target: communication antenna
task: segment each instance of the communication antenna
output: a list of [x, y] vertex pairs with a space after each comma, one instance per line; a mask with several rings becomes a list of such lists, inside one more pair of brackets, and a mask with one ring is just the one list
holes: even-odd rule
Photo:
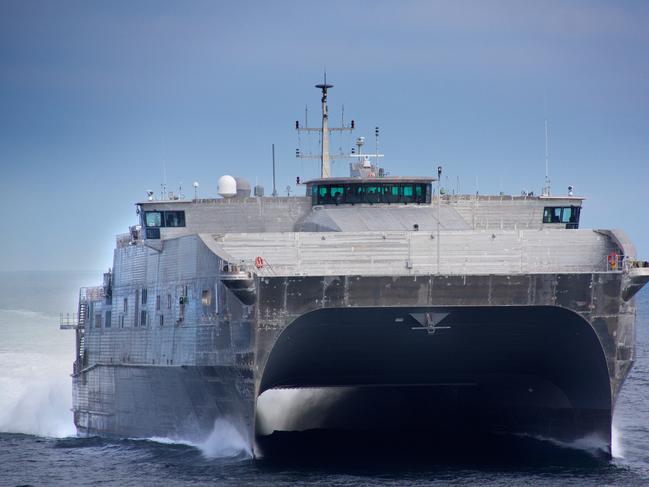
[[544, 186], [542, 192], [543, 196], [549, 196], [551, 188], [551, 182], [549, 176], [549, 152], [548, 129], [548, 123], [546, 118], [545, 121], [545, 177]]
[[272, 167], [273, 187], [272, 196], [276, 198], [278, 194], [276, 188], [276, 184], [275, 163], [275, 146], [276, 145], [272, 144]]
[[440, 235], [441, 237], [440, 228], [440, 217], [441, 195], [441, 178], [443, 169], [441, 165], [437, 167], [437, 269], [437, 274], [440, 274], [440, 263], [441, 265], [440, 254], [441, 249], [440, 246]]
[[378, 151], [379, 145], [379, 128], [377, 125], [375, 128], [375, 154], [378, 155], [379, 153], [379, 149]]
[[320, 155], [316, 156], [309, 154], [301, 154], [299, 147], [296, 151], [296, 157], [303, 159], [319, 159], [321, 164], [321, 178], [327, 178], [331, 177], [331, 166], [330, 161], [333, 159], [347, 158], [347, 154], [342, 153], [336, 154], [330, 154], [329, 149], [329, 137], [332, 132], [342, 132], [354, 130], [354, 121], [352, 120], [350, 126], [333, 127], [329, 127], [327, 98], [328, 90], [334, 86], [333, 84], [328, 84], [325, 70], [323, 83], [314, 86], [322, 91], [321, 101], [322, 105], [322, 123], [320, 128], [307, 126], [301, 127], [298, 120], [294, 123], [299, 135], [302, 132], [316, 132], [321, 134], [321, 151]]
[[194, 200], [197, 200], [198, 198], [198, 194], [199, 182], [194, 180], [193, 185], [195, 195]]
[[162, 163], [163, 167], [162, 166], [163, 172], [163, 181], [161, 185], [161, 199], [164, 200], [166, 199], [166, 193], [167, 195], [166, 186], [167, 180], [166, 167], [166, 163], [163, 159]]

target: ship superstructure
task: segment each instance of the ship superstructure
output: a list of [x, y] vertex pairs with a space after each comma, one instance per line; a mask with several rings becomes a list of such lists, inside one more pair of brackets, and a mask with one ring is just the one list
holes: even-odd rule
[[[228, 176], [219, 180], [220, 199], [147, 199], [136, 204], [140, 222], [117, 239], [113, 267], [100, 287], [81, 289], [78, 319], [69, 325], [77, 330], [77, 356], [73, 373], [74, 419], [80, 433], [142, 437], [159, 436], [200, 438], [210, 432], [216, 418], [226, 418], [255, 440], [256, 400], [266, 391], [285, 388], [370, 388], [379, 397], [398, 397], [399, 408], [381, 410], [381, 415], [402, 416], [398, 427], [436, 434], [448, 429], [525, 434], [562, 439], [598, 434], [609, 444], [614, 402], [634, 359], [634, 295], [649, 279], [649, 267], [636, 260], [635, 249], [621, 230], [580, 229], [581, 196], [441, 195], [436, 177], [389, 177], [358, 150], [348, 178], [330, 177], [326, 96], [331, 84], [321, 84], [323, 107], [321, 177], [305, 182], [305, 196], [277, 197], [251, 196], [249, 185]], [[345, 421], [336, 422], [335, 428], [377, 429], [377, 420], [350, 411]]]

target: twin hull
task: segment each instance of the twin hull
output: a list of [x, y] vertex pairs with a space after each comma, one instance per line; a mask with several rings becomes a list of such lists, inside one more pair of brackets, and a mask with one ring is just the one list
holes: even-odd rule
[[162, 261], [159, 253], [140, 245], [117, 253], [110, 295], [90, 302], [89, 320], [73, 376], [75, 424], [81, 433], [142, 437], [161, 436], [200, 440], [211, 431], [215, 419], [226, 418], [253, 442], [257, 398], [267, 390], [291, 388], [346, 388], [358, 401], [347, 398], [318, 419], [319, 428], [371, 430], [387, 428], [437, 433], [463, 430], [491, 433], [516, 433], [570, 440], [595, 433], [609, 445], [612, 413], [616, 397], [634, 358], [634, 302], [621, 300], [622, 272], [556, 273], [508, 275], [309, 276], [255, 276], [251, 283], [254, 304], [244, 304], [222, 283], [224, 261], [191, 238], [190, 267]]

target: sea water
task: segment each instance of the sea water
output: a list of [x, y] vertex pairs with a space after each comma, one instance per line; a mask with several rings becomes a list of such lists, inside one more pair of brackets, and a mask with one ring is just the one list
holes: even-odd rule
[[540, 444], [539, 455], [543, 456], [545, 445], [551, 454], [537, 461], [523, 463], [502, 458], [495, 462], [465, 461], [441, 462], [433, 458], [423, 462], [373, 460], [362, 455], [341, 464], [280, 465], [252, 460], [249, 444], [228, 421], [217, 420], [211, 433], [201, 443], [191, 443], [180, 438], [112, 439], [76, 438], [71, 411], [71, 365], [74, 358], [74, 332], [58, 330], [59, 312], [75, 312], [78, 287], [99, 284], [100, 272], [78, 273], [52, 272], [2, 272], [0, 276], [0, 486], [35, 485], [260, 485], [288, 485], [308, 483], [315, 485], [519, 485], [532, 483], [536, 485], [649, 485], [649, 291], [645, 289], [637, 296], [637, 361], [620, 394], [614, 420], [612, 461], [602, 461], [588, 455], [599, 447], [587, 438], [569, 445], [546, 439], [534, 439]]

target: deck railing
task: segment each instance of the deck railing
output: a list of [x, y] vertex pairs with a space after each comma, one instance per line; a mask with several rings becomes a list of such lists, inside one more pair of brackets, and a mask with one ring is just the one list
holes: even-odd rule
[[79, 302], [99, 301], [105, 298], [105, 288], [102, 286], [95, 286], [93, 287], [81, 287], [79, 295]]

